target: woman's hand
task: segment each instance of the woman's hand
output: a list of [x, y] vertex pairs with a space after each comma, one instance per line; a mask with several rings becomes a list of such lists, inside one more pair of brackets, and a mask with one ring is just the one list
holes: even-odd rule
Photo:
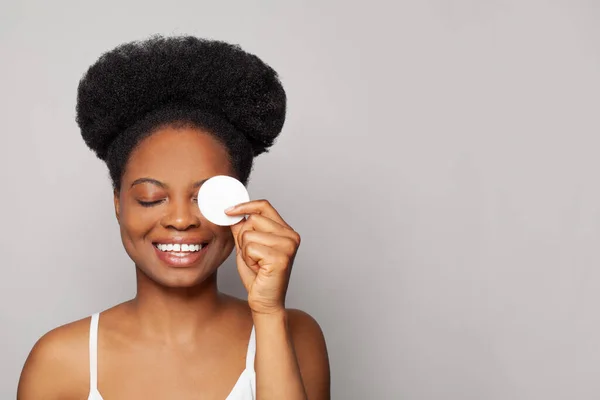
[[241, 221], [231, 227], [235, 242], [237, 267], [242, 281], [248, 293], [248, 302], [253, 314], [271, 314], [285, 311], [285, 298], [294, 259], [300, 244], [300, 236], [282, 218], [269, 202], [265, 200], [257, 200], [240, 204], [227, 210], [226, 214], [232, 216], [249, 214], [247, 219]]

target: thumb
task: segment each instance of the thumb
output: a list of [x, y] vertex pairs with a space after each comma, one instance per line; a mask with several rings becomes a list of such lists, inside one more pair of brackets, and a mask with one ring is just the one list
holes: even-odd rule
[[237, 253], [236, 259], [237, 269], [242, 282], [245, 288], [248, 293], [251, 291], [252, 285], [258, 273], [254, 272], [250, 267], [249, 268], [243, 259], [241, 253]]
[[238, 239], [239, 235], [239, 234], [243, 227], [245, 220], [246, 219], [242, 219], [241, 221], [235, 224], [230, 226], [233, 236], [236, 249], [236, 253], [237, 251], [239, 254], [240, 246]]

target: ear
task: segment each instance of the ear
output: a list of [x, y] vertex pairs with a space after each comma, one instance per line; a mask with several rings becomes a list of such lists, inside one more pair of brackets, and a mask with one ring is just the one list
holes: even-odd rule
[[114, 199], [114, 203], [116, 219], [120, 225], [120, 195], [119, 191], [115, 189], [113, 193]]

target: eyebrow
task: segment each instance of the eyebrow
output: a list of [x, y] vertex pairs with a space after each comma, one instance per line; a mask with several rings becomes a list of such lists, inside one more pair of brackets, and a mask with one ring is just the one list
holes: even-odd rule
[[[140, 178], [133, 181], [133, 182], [131, 186], [132, 187], [139, 184], [145, 183], [149, 183], [166, 189], [169, 186], [164, 183], [152, 178]], [[205, 182], [210, 178], [207, 178], [200, 181], [195, 182], [192, 186], [192, 188], [198, 188]]]

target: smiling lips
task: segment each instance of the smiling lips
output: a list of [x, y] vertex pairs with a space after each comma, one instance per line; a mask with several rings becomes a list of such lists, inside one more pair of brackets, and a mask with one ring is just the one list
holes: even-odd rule
[[203, 248], [204, 244], [180, 244], [178, 243], [174, 244], [168, 243], [170, 244], [164, 244], [158, 243], [154, 246], [164, 252], [173, 252], [177, 254], [183, 254], [189, 252], [199, 251]]
[[208, 245], [205, 243], [159, 243], [152, 243], [158, 257], [169, 266], [174, 267], [190, 267], [199, 261], [205, 252], [204, 250]]

